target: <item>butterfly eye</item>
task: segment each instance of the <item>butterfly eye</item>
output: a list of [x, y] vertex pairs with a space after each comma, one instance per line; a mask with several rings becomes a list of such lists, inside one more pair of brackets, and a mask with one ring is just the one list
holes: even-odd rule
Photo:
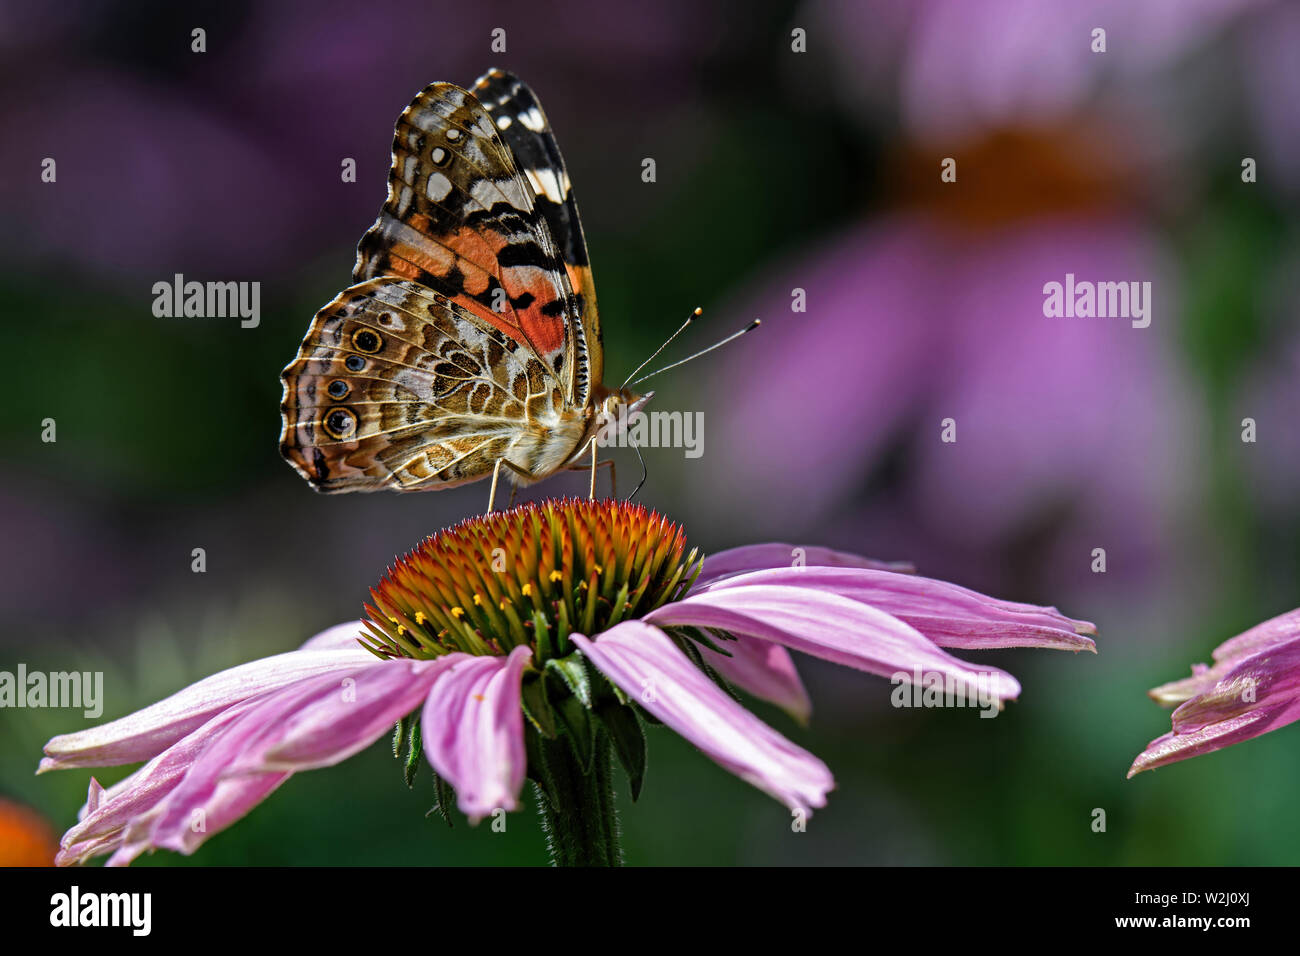
[[356, 420], [352, 412], [346, 409], [335, 409], [328, 414], [323, 422], [324, 429], [330, 436], [336, 439], [344, 439], [354, 432], [356, 425]]
[[345, 360], [345, 365], [348, 370], [354, 372], [360, 372], [366, 367], [366, 363], [365, 359], [358, 355], [353, 354], [348, 356]]
[[329, 395], [336, 400], [345, 398], [349, 394], [351, 387], [346, 381], [340, 380], [334, 380], [328, 385], [327, 390]]
[[361, 329], [353, 334], [353, 344], [360, 352], [371, 354], [379, 352], [383, 347], [383, 339], [371, 329]]
[[451, 158], [451, 153], [447, 150], [441, 147], [434, 147], [430, 153], [430, 160], [433, 165], [441, 167], [446, 166], [449, 162]]

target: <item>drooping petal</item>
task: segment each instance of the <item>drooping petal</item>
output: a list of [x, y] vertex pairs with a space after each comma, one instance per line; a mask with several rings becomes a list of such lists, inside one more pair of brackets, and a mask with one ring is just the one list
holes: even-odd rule
[[392, 728], [395, 722], [420, 707], [439, 672], [450, 666], [445, 659], [377, 661], [349, 675], [318, 680], [318, 690], [278, 724], [273, 735], [264, 742], [262, 754], [246, 753], [231, 772], [241, 772], [248, 769], [298, 771], [333, 765], [359, 752]]
[[[215, 785], [201, 804], [189, 805], [189, 819], [178, 822], [171, 816], [176, 812], [170, 804], [181, 805], [185, 802], [169, 798], [143, 817], [133, 820], [126, 830], [122, 844], [110, 858], [108, 866], [126, 866], [145, 851], [157, 848], [170, 849], [187, 855], [193, 853], [208, 839], [241, 819], [290, 778], [290, 773], [272, 773], [268, 772], [221, 779]], [[169, 823], [165, 831], [161, 825], [165, 820]]]
[[787, 650], [778, 644], [745, 636], [738, 636], [736, 640], [722, 642], [718, 645], [731, 656], [725, 656], [705, 647], [700, 648], [706, 662], [730, 682], [758, 698], [778, 706], [805, 725], [811, 716], [811, 701]]
[[338, 672], [378, 660], [372, 653], [360, 649], [298, 650], [246, 663], [212, 675], [140, 711], [100, 726], [53, 738], [45, 745], [45, 756], [38, 768], [38, 773], [72, 767], [109, 766], [148, 760], [205, 723], [210, 717], [231, 705], [270, 690], [291, 685], [306, 678]]
[[804, 566], [870, 568], [889, 572], [911, 574], [915, 569], [911, 564], [904, 562], [885, 562], [867, 558], [854, 554], [816, 546], [802, 546], [773, 542], [729, 549], [706, 556], [696, 587], [730, 576], [758, 570]]
[[1152, 689], [1151, 696], [1162, 704], [1178, 704], [1172, 715], [1172, 731], [1151, 742], [1135, 761], [1129, 773], [1130, 777], [1139, 772], [1222, 748], [1282, 727], [1300, 718], [1300, 609], [1271, 619], [1227, 641], [1214, 651], [1215, 666], [1196, 665], [1193, 677]]
[[1007, 700], [1017, 698], [1021, 687], [1012, 676], [996, 668], [977, 669], [945, 653], [912, 626], [865, 603], [812, 588], [771, 585], [751, 585], [710, 589], [664, 605], [645, 616], [644, 621], [662, 626], [672, 625], [713, 627], [775, 642], [830, 661], [883, 676], [913, 681], [913, 674], [943, 675], [945, 685], [971, 699]]
[[[189, 855], [208, 839], [243, 816], [291, 776], [288, 772], [230, 772], [251, 756], [261, 756], [270, 743], [279, 739], [278, 727], [311, 701], [317, 699], [324, 685], [338, 686], [341, 675], [326, 673], [262, 695], [211, 740], [190, 763], [178, 784], [147, 814], [128, 825], [123, 846], [114, 857], [119, 862], [133, 858], [142, 848], [166, 848]], [[368, 654], [370, 668], [386, 664]]]
[[640, 621], [625, 621], [592, 640], [579, 634], [570, 637], [600, 673], [635, 699], [645, 709], [680, 734], [717, 763], [793, 809], [808, 810], [826, 805], [826, 794], [835, 784], [826, 764], [789, 741], [729, 697], [686, 657], [661, 630]]
[[459, 807], [473, 822], [500, 809], [517, 810], [517, 798], [525, 777], [526, 760], [521, 702], [521, 674], [531, 658], [531, 649], [521, 644], [506, 657], [447, 654], [423, 709], [421, 729], [424, 750], [435, 770], [456, 788]]
[[779, 585], [814, 589], [848, 597], [869, 605], [910, 624], [937, 645], [965, 649], [981, 649], [1023, 646], [1095, 651], [1095, 642], [1087, 635], [1097, 633], [1094, 624], [1069, 619], [1053, 608], [1000, 600], [954, 584], [917, 575], [906, 575], [871, 569], [842, 567], [838, 568], [806, 566], [758, 571], [718, 580], [691, 594], [756, 585]]
[[125, 828], [151, 811], [175, 789], [198, 755], [218, 736], [258, 701], [254, 699], [235, 704], [166, 749], [139, 769], [108, 789], [104, 789], [92, 778], [86, 804], [79, 815], [79, 822], [64, 835], [56, 861], [58, 865], [80, 864], [97, 855], [114, 850], [122, 843]]
[[1127, 774], [1130, 778], [1141, 772], [1228, 747], [1279, 728], [1300, 719], [1300, 699], [1269, 708], [1248, 711], [1215, 723], [1206, 724], [1188, 733], [1169, 733], [1153, 740], [1135, 760]]
[[1210, 690], [1241, 662], [1271, 648], [1300, 638], [1300, 609], [1296, 609], [1264, 622], [1221, 644], [1213, 653], [1214, 666], [1194, 665], [1193, 676], [1165, 684], [1153, 689], [1149, 693], [1152, 698], [1163, 705], [1175, 705]]
[[1268, 711], [1300, 698], [1300, 636], [1289, 642], [1268, 647], [1251, 656], [1239, 660], [1210, 687], [1178, 706], [1172, 714], [1173, 733], [1182, 734], [1252, 711]]

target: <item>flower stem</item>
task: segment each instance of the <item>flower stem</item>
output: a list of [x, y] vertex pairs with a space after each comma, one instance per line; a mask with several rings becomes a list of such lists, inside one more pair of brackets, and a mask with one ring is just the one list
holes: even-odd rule
[[553, 866], [621, 866], [623, 862], [620, 840], [620, 832], [612, 787], [611, 744], [607, 734], [601, 731], [596, 734], [590, 772], [585, 774], [567, 739], [539, 740], [545, 766], [546, 792], [538, 791], [537, 798]]

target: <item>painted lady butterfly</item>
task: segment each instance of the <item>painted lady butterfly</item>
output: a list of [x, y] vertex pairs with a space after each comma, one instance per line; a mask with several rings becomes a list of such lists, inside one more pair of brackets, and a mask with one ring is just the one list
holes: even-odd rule
[[283, 372], [281, 453], [317, 491], [429, 490], [458, 486], [492, 474], [491, 511], [502, 467], [519, 483], [530, 483], [590, 458], [594, 496], [597, 438], [624, 405], [636, 410], [650, 397], [602, 385], [603, 351], [591, 269], [571, 185], [548, 121], [531, 89], [510, 74], [495, 69], [479, 79], [471, 92], [447, 83], [432, 83], [413, 100], [397, 121], [387, 199], [377, 221], [360, 240], [352, 285], [317, 313], [295, 359]]

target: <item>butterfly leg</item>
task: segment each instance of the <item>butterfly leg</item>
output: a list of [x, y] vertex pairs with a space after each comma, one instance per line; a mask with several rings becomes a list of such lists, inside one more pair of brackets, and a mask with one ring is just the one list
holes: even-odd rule
[[491, 488], [486, 513], [491, 515], [495, 508], [495, 497], [499, 479], [500, 469], [504, 459], [498, 459], [494, 465]]
[[[494, 466], [491, 493], [490, 493], [487, 514], [491, 514], [494, 510], [496, 491], [502, 464], [531, 483], [541, 479], [525, 469], [514, 464], [505, 458], [497, 459]], [[512, 490], [511, 505], [513, 505], [516, 488]]]
[[[607, 459], [599, 462], [595, 465], [596, 468], [609, 466], [611, 476], [611, 497], [617, 497], [616, 488], [616, 474], [615, 463], [613, 459]], [[584, 464], [582, 465], [573, 465], [566, 468], [565, 471], [587, 471], [590, 466]]]

